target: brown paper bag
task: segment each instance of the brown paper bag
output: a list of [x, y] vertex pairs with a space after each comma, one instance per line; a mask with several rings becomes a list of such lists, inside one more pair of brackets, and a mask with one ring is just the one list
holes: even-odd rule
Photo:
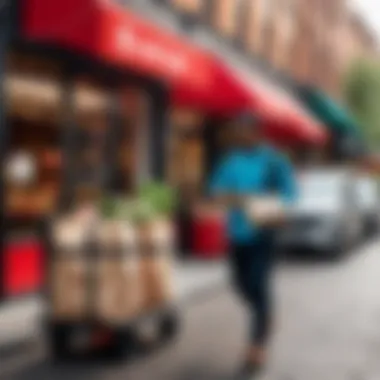
[[58, 320], [70, 321], [83, 319], [87, 315], [88, 299], [86, 278], [87, 280], [87, 266], [84, 260], [76, 257], [77, 258], [71, 258], [55, 259], [52, 268], [52, 313], [54, 318]]
[[71, 216], [53, 222], [52, 235], [52, 240], [55, 252], [52, 261], [51, 283], [52, 307], [53, 318], [67, 320], [80, 319], [85, 317], [87, 310], [88, 303], [87, 288], [87, 281], [88, 269], [85, 259], [85, 250], [87, 236], [85, 226], [81, 223], [76, 223], [74, 218]]
[[101, 259], [97, 266], [97, 314], [100, 319], [112, 323], [124, 323], [136, 317], [141, 310], [139, 279], [137, 267], [137, 261], [133, 259], [129, 261], [127, 260]]
[[165, 306], [173, 301], [174, 293], [173, 276], [172, 272], [173, 268], [173, 258], [174, 244], [173, 229], [169, 222], [163, 221], [156, 221], [147, 225], [142, 226], [139, 230], [139, 245], [141, 261], [140, 273], [143, 288], [144, 306], [144, 311]]
[[137, 257], [136, 234], [134, 228], [129, 224], [117, 221], [105, 221], [100, 224], [99, 228], [100, 258], [96, 267], [97, 289], [96, 308], [98, 317], [112, 323], [123, 323], [137, 316], [141, 309], [141, 288], [139, 274], [139, 262]]

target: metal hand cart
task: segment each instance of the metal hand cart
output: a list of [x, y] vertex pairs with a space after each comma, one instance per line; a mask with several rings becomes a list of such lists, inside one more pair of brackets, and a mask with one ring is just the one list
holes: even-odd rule
[[[97, 278], [94, 270], [96, 261], [99, 257], [100, 249], [91, 238], [87, 243], [82, 257], [76, 257], [85, 260], [88, 270], [86, 276], [86, 311], [84, 319], [72, 320], [57, 319], [49, 311], [45, 323], [52, 358], [60, 360], [73, 359], [95, 359], [106, 358], [110, 359], [127, 358], [135, 355], [148, 353], [152, 350], [162, 347], [173, 340], [179, 331], [179, 316], [178, 311], [174, 305], [166, 305], [143, 313], [133, 318], [117, 324], [103, 320], [97, 317], [95, 309], [95, 303], [97, 287]], [[50, 260], [48, 273], [53, 274], [52, 267], [56, 260], [66, 260], [71, 257], [69, 251], [59, 257], [57, 255], [56, 248], [51, 239], [50, 224], [46, 227], [46, 249], [49, 253]], [[119, 260], [123, 253], [117, 249], [113, 254], [112, 259]], [[47, 298], [51, 305], [51, 286], [48, 285]], [[146, 331], [155, 338], [145, 341]], [[48, 283], [52, 284], [52, 277]]]

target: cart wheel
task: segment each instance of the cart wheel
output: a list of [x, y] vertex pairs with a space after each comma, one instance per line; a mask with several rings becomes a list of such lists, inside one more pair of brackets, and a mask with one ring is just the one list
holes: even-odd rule
[[114, 348], [111, 354], [115, 359], [126, 359], [130, 357], [133, 353], [135, 349], [136, 345], [136, 337], [133, 329], [129, 327], [120, 330], [115, 333], [115, 341]]
[[159, 334], [161, 342], [165, 342], [163, 343], [169, 342], [176, 337], [179, 331], [179, 319], [177, 314], [172, 313], [164, 316], [163, 316], [159, 322]]
[[67, 344], [68, 342], [68, 337], [69, 333], [68, 329], [67, 329], [62, 326], [58, 326], [52, 325], [54, 326], [50, 326], [48, 334], [49, 334], [48, 339], [49, 345], [50, 355], [53, 361], [63, 361], [69, 359], [69, 353]]

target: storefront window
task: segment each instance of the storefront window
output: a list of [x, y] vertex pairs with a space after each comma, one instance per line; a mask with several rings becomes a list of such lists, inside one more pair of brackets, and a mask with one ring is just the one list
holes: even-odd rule
[[204, 156], [203, 117], [199, 113], [187, 110], [174, 110], [171, 115], [170, 122], [169, 143], [167, 163], [167, 179], [169, 183], [179, 189], [182, 194], [187, 197], [189, 196], [194, 197], [201, 189], [205, 169]]
[[100, 85], [88, 79], [79, 79], [74, 82], [74, 96], [73, 100], [74, 106], [74, 121], [76, 132], [76, 137], [70, 153], [71, 158], [70, 160], [72, 175], [70, 175], [70, 184], [73, 197], [75, 202], [89, 200], [99, 197], [101, 190], [104, 186], [107, 180], [107, 170], [105, 158], [106, 151], [108, 119], [109, 95], [107, 91]]
[[32, 223], [37, 221], [44, 217], [54, 209], [58, 198], [62, 173], [62, 162], [60, 118], [62, 88], [59, 81], [60, 68], [53, 62], [37, 60], [27, 56], [14, 56], [9, 57], [8, 68], [5, 83], [7, 110], [7, 115], [10, 139], [5, 160], [5, 212], [9, 222], [18, 222], [28, 220]]
[[149, 145], [149, 105], [149, 98], [144, 90], [139, 87], [131, 86], [124, 89], [120, 92], [121, 100], [121, 111], [118, 131], [117, 166], [118, 175], [115, 179], [119, 184], [120, 191], [130, 192], [134, 191], [139, 182], [142, 182], [148, 178], [150, 146]]

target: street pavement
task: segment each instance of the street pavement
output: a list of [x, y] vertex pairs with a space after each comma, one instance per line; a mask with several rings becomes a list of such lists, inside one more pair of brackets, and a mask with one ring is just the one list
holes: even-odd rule
[[[42, 324], [40, 322], [45, 310], [45, 304], [40, 296], [31, 296], [25, 299], [17, 299], [0, 305], [0, 357], [2, 349], [27, 341], [35, 340], [41, 333]], [[173, 271], [174, 277], [176, 303], [185, 303], [192, 298], [196, 298], [225, 283], [226, 273], [226, 269], [223, 264], [213, 262], [205, 263], [195, 260], [182, 261], [177, 263]]]
[[[380, 239], [357, 250], [338, 262], [298, 259], [281, 261], [275, 274], [275, 293], [277, 313], [274, 336], [272, 341], [268, 366], [258, 380], [380, 380]], [[218, 292], [185, 305], [183, 311], [183, 330], [175, 343], [148, 357], [138, 359], [132, 363], [109, 366], [101, 365], [76, 367], [72, 366], [58, 367], [49, 364], [43, 346], [26, 348], [25, 352], [12, 359], [12, 363], [0, 367], [4, 379], [20, 380], [83, 379], [115, 380], [120, 379], [143, 380], [216, 380], [233, 379], [245, 347], [246, 315], [243, 307], [230, 289], [221, 287]]]

